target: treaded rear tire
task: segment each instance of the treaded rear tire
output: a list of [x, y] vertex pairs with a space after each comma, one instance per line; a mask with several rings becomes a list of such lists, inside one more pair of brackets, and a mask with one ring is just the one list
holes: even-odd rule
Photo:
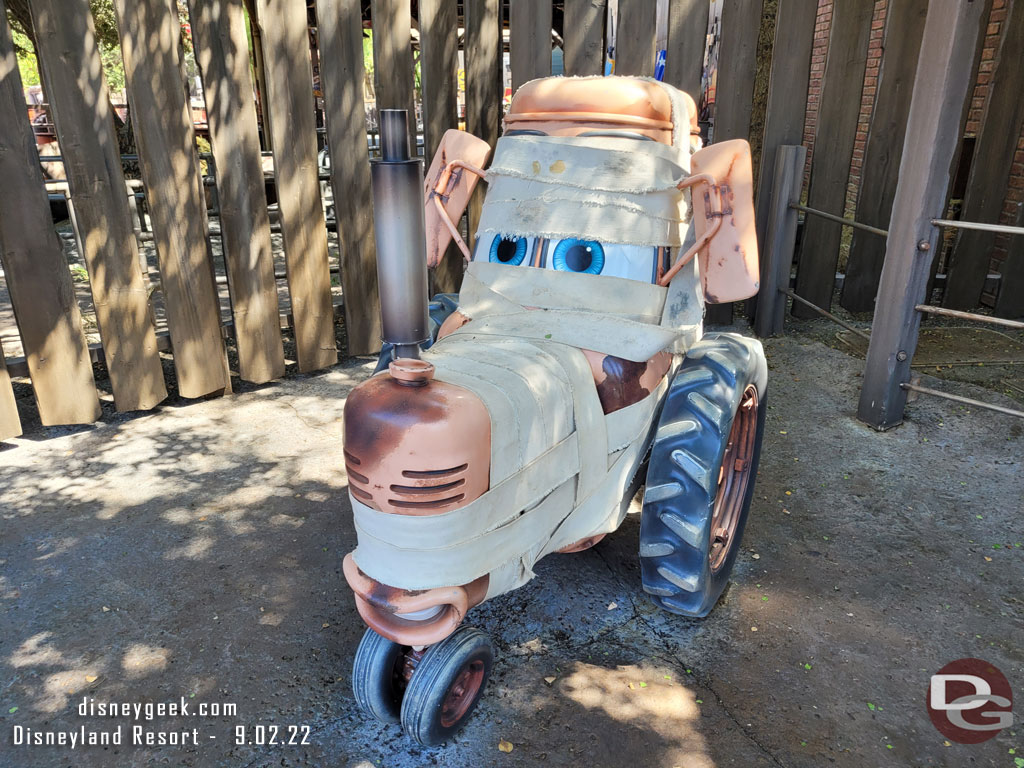
[[[667, 393], [651, 451], [641, 519], [640, 552], [643, 587], [657, 605], [673, 613], [702, 618], [710, 612], [724, 590], [736, 558], [749, 511], [760, 454], [766, 408], [767, 365], [760, 342], [737, 334], [709, 333], [688, 351]], [[757, 429], [747, 441], [746, 486], [732, 501], [734, 512], [725, 545], [719, 540], [714, 559], [712, 521], [721, 478], [726, 477], [722, 466], [739, 408], [754, 390], [756, 414], [742, 418], [756, 418], [756, 425], [746, 422], [743, 430]]]

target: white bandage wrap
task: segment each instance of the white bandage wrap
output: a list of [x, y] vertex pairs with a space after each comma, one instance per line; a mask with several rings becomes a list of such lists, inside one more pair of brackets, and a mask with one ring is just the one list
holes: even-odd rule
[[601, 242], [658, 247], [680, 247], [684, 236], [688, 212], [684, 196], [676, 186], [689, 172], [689, 149], [630, 138], [510, 136], [498, 140], [492, 165], [487, 171], [488, 191], [478, 228], [480, 234], [531, 236], [559, 239], [578, 237]]

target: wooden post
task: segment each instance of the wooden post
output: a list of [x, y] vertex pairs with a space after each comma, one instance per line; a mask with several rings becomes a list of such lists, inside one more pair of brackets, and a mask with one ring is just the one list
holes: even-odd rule
[[[1024, 3], [1007, 3], [1004, 34], [988, 89], [989, 96], [977, 138], [965, 196], [959, 218], [966, 221], [998, 223], [1007, 191], [1021, 130], [1024, 125], [1024, 48]], [[979, 306], [996, 238], [995, 233], [976, 230], [959, 230], [951, 253], [942, 305], [950, 308], [966, 310]]]
[[523, 83], [537, 78], [551, 76], [552, 0], [518, 0], [509, 6], [510, 46], [510, 59], [513, 94]]
[[[816, 135], [823, 140], [813, 155], [808, 194], [808, 206], [839, 216], [844, 214], [852, 157], [860, 108], [869, 36], [875, 2], [871, 0], [845, 0], [834, 4], [827, 58], [821, 89]], [[795, 292], [820, 307], [830, 310], [843, 229], [840, 225], [809, 214], [805, 220], [801, 241], [799, 265]], [[795, 302], [792, 308], [794, 316], [806, 318], [817, 316], [805, 306]]]
[[668, 44], [666, 58], [665, 81], [684, 91], [696, 100], [699, 100], [709, 18], [709, 3], [705, 0], [670, 0], [668, 24]]
[[353, 0], [316, 0], [322, 57], [330, 64], [324, 67], [321, 74], [324, 97], [327, 137], [331, 158], [331, 175], [338, 234], [348, 355], [375, 354], [381, 348], [381, 322], [374, 235], [372, 194], [366, 134], [367, 126], [363, 88], [365, 73], [363, 60], [361, 4]]
[[787, 297], [782, 291], [789, 289], [791, 272], [797, 228], [797, 211], [789, 206], [800, 201], [807, 150], [803, 145], [785, 145], [777, 148], [775, 164], [771, 187], [765, 244], [762, 253], [762, 278], [754, 325], [756, 334], [763, 337], [782, 334]]
[[70, 188], [68, 208], [73, 217], [81, 255], [88, 268], [94, 305], [117, 411], [149, 410], [167, 397], [145, 281], [141, 270], [137, 241], [130, 212], [107, 86], [104, 82], [92, 15], [87, 0], [40, 0], [30, 5], [37, 43], [36, 50]]
[[924, 301], [930, 265], [939, 241], [939, 231], [930, 221], [943, 215], [951, 168], [951, 160], [957, 145], [962, 104], [970, 84], [970, 62], [978, 37], [978, 27], [983, 21], [984, 3], [959, 0], [932, 0], [929, 4], [919, 61], [916, 71], [899, 174], [857, 417], [881, 431], [901, 424], [907, 396], [900, 384], [908, 382], [920, 324], [920, 314], [914, 307]]
[[230, 389], [230, 381], [222, 335], [219, 301], [207, 239], [205, 202], [196, 161], [195, 140], [191, 111], [186, 99], [179, 54], [180, 27], [176, 10], [170, 0], [115, 0], [132, 120], [160, 265], [162, 284], [180, 394], [190, 399]]
[[413, 90], [414, 80], [411, 41], [411, 19], [410, 0], [371, 0], [371, 11], [373, 38], [374, 77], [377, 109], [406, 109], [409, 114], [408, 124], [413, 156], [417, 151], [417, 126]]
[[[883, 229], [888, 229], [897, 184], [910, 104], [909, 96], [918, 62], [928, 0], [900, 0], [889, 5], [885, 25], [884, 51], [862, 168], [855, 219], [859, 222]], [[864, 312], [873, 310], [886, 244], [875, 234], [854, 231], [851, 244], [840, 304], [851, 311]], [[969, 72], [969, 58], [957, 63]], [[957, 118], [961, 115], [960, 105], [955, 106]]]
[[[1007, 244], [1007, 257], [1001, 268], [1001, 285], [995, 308], [995, 314], [1000, 317], [1009, 318], [1016, 318], [1024, 316], [1024, 236], [1012, 236]], [[1018, 203], [1015, 226], [1024, 227], [1024, 204]]]
[[[94, 383], [90, 358], [68, 264], [53, 226], [43, 176], [25, 106], [25, 98], [3, 0], [0, 0], [0, 180], [0, 258], [23, 345], [43, 425], [90, 423], [100, 417], [100, 405]], [[11, 430], [9, 414], [4, 420]]]
[[0, 345], [0, 441], [21, 435], [22, 431], [18, 412], [9, 374], [7, 369], [2, 347]]
[[[712, 140], [716, 142], [739, 138], [749, 140], [754, 84], [757, 65], [757, 44], [761, 20], [762, 0], [724, 0], [721, 19], [722, 37], [719, 50], [715, 108]], [[733, 303], [707, 305], [705, 321], [710, 324], [727, 324], [732, 322]]]
[[604, 28], [607, 10], [607, 0], [565, 0], [564, 7], [563, 39], [564, 45], [564, 71], [567, 76], [601, 75], [603, 71], [604, 47]]
[[249, 70], [249, 57], [241, 0], [188, 0], [197, 61], [202, 73], [219, 202], [224, 258], [228, 272], [241, 379], [261, 383], [283, 376], [285, 369], [267, 204], [256, 116]]
[[[493, 147], [497, 141], [502, 110], [503, 87], [501, 61], [501, 8], [499, 0], [464, 0], [465, 22], [466, 119], [467, 131], [486, 141]], [[469, 229], [469, 243], [472, 248], [483, 202], [484, 192], [483, 185], [478, 184], [470, 201], [468, 213]]]
[[268, 92], [267, 106], [268, 122], [273, 138], [275, 176], [299, 367], [302, 372], [324, 368], [337, 362], [326, 228], [319, 190], [316, 133], [306, 7], [305, 0], [258, 0], [259, 18], [266, 59]]
[[[425, 164], [429, 166], [445, 131], [458, 127], [457, 85], [458, 57], [458, 36], [453, 33], [458, 21], [456, 0], [419, 0], [420, 59], [423, 94]], [[456, 246], [450, 245], [440, 265], [433, 270], [433, 292], [455, 292], [459, 290], [463, 274], [464, 258]]]
[[619, 0], [618, 26], [616, 36], [615, 75], [650, 77], [654, 75], [655, 61], [656, 3], [652, 0]]

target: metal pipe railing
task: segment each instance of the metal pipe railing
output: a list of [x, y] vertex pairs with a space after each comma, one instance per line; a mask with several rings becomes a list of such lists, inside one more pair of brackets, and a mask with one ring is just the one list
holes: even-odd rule
[[943, 227], [985, 231], [997, 233], [1016, 235], [1024, 235], [1024, 227], [976, 222], [971, 222], [943, 219], [934, 219], [930, 222], [936, 226]]
[[919, 304], [914, 308], [919, 312], [944, 316], [999, 325], [1010, 328], [1024, 330], [1024, 322], [1015, 321], [1011, 320], [933, 306], [929, 305]]
[[824, 309], [801, 297], [789, 289], [780, 289], [780, 292], [788, 296], [792, 299], [808, 307], [817, 313], [837, 324], [849, 330], [856, 335], [866, 341], [870, 342], [870, 335], [851, 325]]
[[920, 393], [980, 408], [994, 411], [1024, 419], [1024, 411], [1017, 410], [997, 405], [987, 403], [977, 400], [940, 391], [910, 383], [905, 382], [900, 384], [900, 388], [907, 391]]
[[851, 219], [832, 214], [797, 203], [791, 203], [789, 207], [807, 214], [813, 215], [860, 230], [883, 236], [887, 236], [889, 231], [864, 224]]

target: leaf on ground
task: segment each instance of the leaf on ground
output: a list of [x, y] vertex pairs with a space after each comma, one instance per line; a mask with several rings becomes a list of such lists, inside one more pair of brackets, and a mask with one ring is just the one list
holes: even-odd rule
[[812, 665], [809, 663], [805, 663], [804, 666], [805, 669], [808, 670], [812, 669]]
[[17, 712], [19, 708], [18, 706], [14, 706], [8, 709], [9, 714], [13, 714]]
[[943, 745], [946, 747], [951, 747], [952, 745], [950, 741], [947, 740], [943, 742]]
[[501, 738], [498, 745], [498, 750], [504, 753], [511, 753], [514, 747], [513, 744]]
[[697, 699], [696, 698], [695, 703], [700, 704], [704, 703], [702, 699]]
[[647, 683], [645, 682], [640, 682], [638, 687], [645, 688], [647, 687]]
[[323, 623], [322, 624], [322, 628], [326, 628], [330, 627], [330, 623], [326, 622], [325, 622]]
[[867, 702], [867, 706], [869, 710], [874, 711], [876, 710], [876, 706], [871, 702]]
[[614, 610], [618, 607], [616, 602], [612, 602], [607, 606], [607, 610], [610, 611]]
[[628, 688], [632, 690], [635, 690], [635, 687], [633, 683], [631, 682], [629, 683], [628, 684]]
[[549, 676], [544, 678], [545, 683], [549, 686], [550, 686], [554, 683], [557, 678], [554, 676]]
[[95, 682], [98, 678], [98, 676], [94, 675], [87, 675], [86, 674], [85, 679], [87, 683], [91, 683]]
[[1016, 768], [1024, 768], [1024, 758], [1022, 758], [1018, 757], [1014, 759], [1014, 763]]

